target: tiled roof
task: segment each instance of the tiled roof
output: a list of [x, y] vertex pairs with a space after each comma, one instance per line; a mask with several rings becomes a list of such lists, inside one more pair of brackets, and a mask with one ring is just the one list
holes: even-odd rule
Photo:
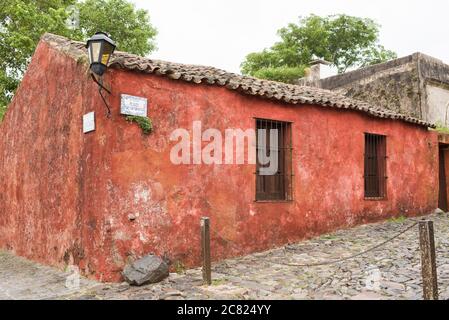
[[[263, 80], [231, 73], [212, 67], [174, 63], [142, 57], [128, 53], [116, 51], [110, 63], [110, 67], [169, 77], [170, 79], [186, 81], [191, 83], [222, 86], [245, 94], [278, 101], [290, 104], [310, 104], [339, 109], [345, 109], [361, 111], [375, 117], [399, 120], [427, 127], [434, 127], [434, 125], [413, 117], [396, 113], [379, 107], [372, 106], [365, 102], [353, 99], [332, 91], [311, 87], [286, 84], [272, 81]], [[84, 43], [73, 41], [63, 37], [47, 33], [41, 39], [60, 50], [68, 53], [76, 58], [87, 55]]]

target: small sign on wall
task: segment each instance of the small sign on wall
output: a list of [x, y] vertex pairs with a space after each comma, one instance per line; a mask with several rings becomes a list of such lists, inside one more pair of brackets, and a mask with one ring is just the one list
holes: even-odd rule
[[126, 115], [139, 116], [146, 117], [147, 115], [147, 99], [145, 98], [122, 94], [121, 97], [121, 114]]
[[83, 133], [86, 133], [91, 132], [95, 130], [95, 112], [91, 112], [86, 114], [83, 116]]

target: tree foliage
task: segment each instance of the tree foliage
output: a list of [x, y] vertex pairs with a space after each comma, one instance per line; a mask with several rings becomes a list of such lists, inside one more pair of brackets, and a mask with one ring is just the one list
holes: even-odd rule
[[[134, 5], [125, 0], [1, 0], [0, 7], [0, 121], [8, 104], [17, 88], [40, 38], [45, 32], [49, 32], [65, 36], [82, 41], [86, 40], [97, 31], [107, 31], [116, 42], [120, 50], [141, 55], [145, 55], [155, 50], [155, 37], [157, 33], [156, 29], [151, 25], [148, 14], [145, 10], [136, 9]], [[79, 13], [79, 23], [73, 28], [67, 22], [72, 11], [71, 8], [75, 8]]]
[[157, 30], [151, 25], [147, 11], [143, 10], [136, 10], [133, 4], [123, 0], [86, 0], [79, 5], [80, 19], [80, 29], [82, 33], [81, 38], [84, 40], [98, 31], [105, 31], [109, 33], [116, 43], [120, 50], [139, 55], [146, 55], [157, 48], [153, 39], [157, 36]]
[[321, 58], [330, 62], [341, 72], [345, 72], [348, 68], [361, 67], [390, 60], [397, 57], [395, 53], [386, 49], [379, 44], [379, 26], [373, 20], [345, 15], [334, 15], [323, 17], [311, 15], [300, 19], [298, 24], [291, 23], [286, 27], [279, 30], [278, 34], [281, 40], [268, 49], [255, 53], [249, 53], [241, 66], [241, 73], [272, 80], [290, 82], [303, 76], [305, 68], [314, 57]]

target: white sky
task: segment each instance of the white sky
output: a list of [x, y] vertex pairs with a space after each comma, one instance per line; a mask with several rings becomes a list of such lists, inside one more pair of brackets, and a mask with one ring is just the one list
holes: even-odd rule
[[380, 41], [388, 49], [396, 51], [400, 57], [419, 51], [435, 57], [449, 63], [449, 0], [275, 0], [132, 0], [138, 8], [148, 9], [153, 24], [159, 31], [157, 38], [158, 51], [152, 53], [151, 57], [169, 61], [213, 66], [234, 72], [239, 72], [239, 65], [247, 54], [270, 46], [277, 40], [276, 31], [290, 22], [297, 22], [297, 17], [310, 14], [325, 15], [342, 13], [363, 17], [369, 17], [381, 24]]

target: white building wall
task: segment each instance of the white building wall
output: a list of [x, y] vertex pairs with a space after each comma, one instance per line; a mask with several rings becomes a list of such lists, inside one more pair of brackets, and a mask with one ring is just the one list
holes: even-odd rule
[[441, 86], [433, 85], [430, 84], [426, 86], [427, 102], [427, 121], [433, 123], [444, 126], [449, 127], [449, 87], [445, 88]]

